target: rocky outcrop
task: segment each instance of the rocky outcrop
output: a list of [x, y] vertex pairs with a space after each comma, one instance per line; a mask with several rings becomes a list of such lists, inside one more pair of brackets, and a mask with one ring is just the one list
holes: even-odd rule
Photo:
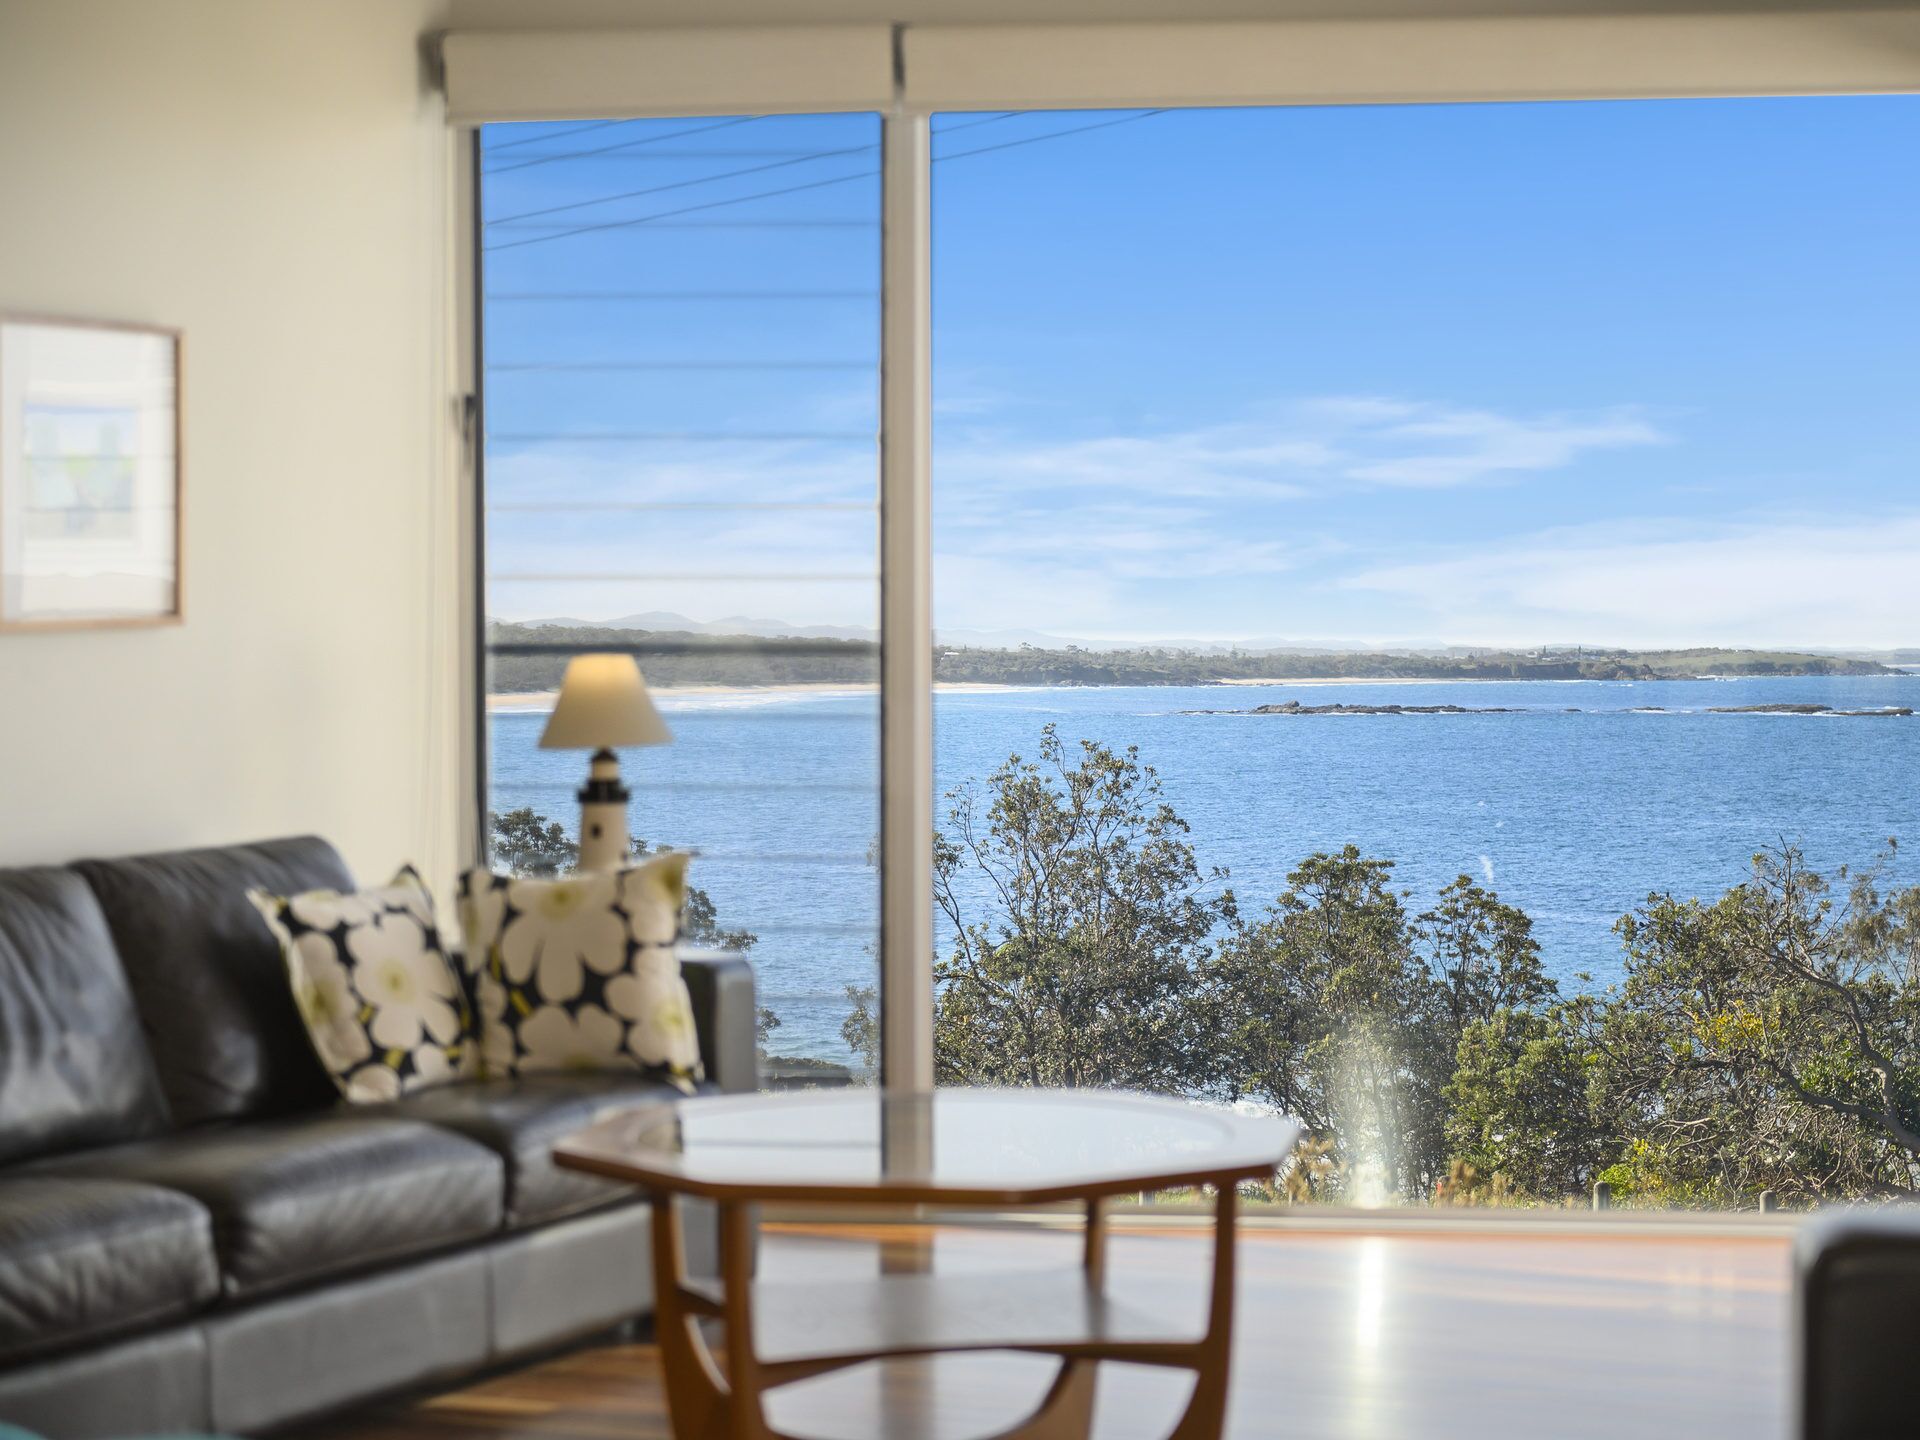
[[1915, 712], [1909, 707], [1886, 707], [1866, 709], [1839, 709], [1823, 704], [1799, 703], [1769, 703], [1738, 706], [1708, 707], [1707, 713], [1722, 714], [1766, 714], [1821, 715], [1860, 717], [1897, 717], [1910, 716]]

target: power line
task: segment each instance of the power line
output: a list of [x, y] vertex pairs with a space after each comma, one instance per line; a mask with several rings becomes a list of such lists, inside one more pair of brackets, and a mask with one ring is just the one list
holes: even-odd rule
[[742, 500], [708, 501], [654, 501], [572, 500], [515, 502], [489, 500], [486, 505], [487, 511], [541, 513], [607, 512], [673, 512], [732, 513], [740, 511], [827, 512], [874, 513], [876, 501], [764, 501]]
[[[486, 253], [544, 243], [607, 230], [629, 228], [693, 213], [787, 195], [878, 176], [881, 172], [877, 168], [793, 186], [708, 202], [649, 215], [605, 222], [483, 247]], [[932, 164], [1039, 143], [1144, 120], [1168, 112], [1162, 107], [1016, 140], [933, 157]]]
[[[490, 175], [527, 168], [559, 160], [579, 158], [631, 149], [744, 124], [765, 117], [759, 116], [731, 117], [714, 123], [618, 143], [591, 150], [570, 152], [537, 157], [513, 164], [485, 169], [483, 173]], [[608, 124], [633, 123], [626, 121], [615, 121]]]
[[519, 432], [490, 434], [488, 439], [501, 443], [556, 443], [579, 444], [604, 443], [800, 443], [804, 442], [869, 441], [876, 437], [874, 431], [767, 431], [763, 432], [693, 431], [604, 431], [552, 433]]
[[[483, 173], [492, 175], [552, 162], [605, 158], [644, 161], [802, 157], [811, 152], [789, 148], [684, 149], [637, 154], [628, 152], [682, 135], [697, 134], [766, 117], [755, 116], [728, 120], [719, 124], [644, 139], [591, 149], [556, 152], [516, 164], [486, 168]], [[1020, 117], [1034, 112], [1012, 111], [941, 127], [932, 133], [942, 135]], [[532, 137], [512, 144], [526, 144], [551, 137]], [[615, 121], [602, 124], [622, 124], [630, 122]]]
[[584, 583], [663, 582], [686, 583], [708, 582], [725, 583], [829, 583], [870, 582], [878, 579], [876, 572], [856, 572], [731, 573], [723, 572], [536, 572], [490, 573], [487, 578], [488, 585], [507, 583]]
[[601, 303], [613, 302], [734, 301], [815, 301], [870, 300], [877, 298], [873, 288], [832, 290], [737, 290], [538, 292], [501, 292], [488, 294], [485, 298], [489, 303], [521, 302], [538, 303], [580, 302]]
[[930, 131], [935, 135], [942, 135], [983, 125], [992, 124], [1032, 113], [1027, 111], [1011, 111], [996, 114], [955, 124], [946, 125]]
[[[662, 231], [685, 229], [877, 229], [880, 223], [876, 217], [853, 219], [810, 219], [791, 217], [783, 218], [688, 221], [663, 223], [650, 227]], [[491, 228], [509, 230], [565, 230], [565, 224], [531, 224], [497, 225]]]
[[[557, 152], [539, 157], [543, 161], [598, 160], [631, 161], [760, 159], [799, 156], [811, 152], [805, 147], [766, 147], [686, 148], [638, 150], [628, 145], [600, 150], [582, 150]], [[484, 172], [490, 175], [500, 172], [490, 169]], [[501, 166], [499, 170], [524, 167]]]
[[491, 363], [485, 367], [489, 372], [516, 373], [539, 372], [603, 372], [768, 370], [799, 371], [824, 370], [871, 370], [877, 366], [877, 360], [824, 361], [816, 360], [731, 360], [727, 361], [653, 360], [648, 361]]
[[736, 170], [676, 181], [635, 190], [498, 217], [487, 224], [521, 221], [711, 183], [824, 159], [871, 152], [879, 147], [868, 144], [812, 153]]
[[504, 150], [564, 137], [637, 122], [631, 119], [595, 121], [566, 129], [506, 142], [487, 147], [487, 153], [492, 154]]
[[647, 216], [606, 222], [563, 230], [551, 235], [536, 236], [482, 247], [485, 253], [546, 243], [579, 235], [629, 227], [756, 200], [792, 194], [879, 175], [878, 168], [849, 175], [834, 177], [740, 197], [705, 202]]
[[933, 157], [934, 163], [1004, 150], [1130, 123], [1166, 113], [1163, 109], [1153, 109], [1072, 128]]

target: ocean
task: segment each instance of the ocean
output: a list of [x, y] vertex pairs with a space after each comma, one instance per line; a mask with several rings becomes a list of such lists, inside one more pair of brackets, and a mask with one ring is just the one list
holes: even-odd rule
[[[1774, 677], [1694, 681], [1456, 682], [941, 691], [935, 703], [938, 788], [983, 780], [1012, 753], [1032, 757], [1047, 723], [1065, 740], [1136, 746], [1184, 820], [1201, 867], [1224, 867], [1244, 914], [1264, 910], [1302, 856], [1348, 844], [1390, 860], [1415, 912], [1456, 876], [1469, 874], [1530, 914], [1547, 968], [1566, 987], [1617, 982], [1623, 966], [1612, 923], [1653, 891], [1713, 898], [1739, 880], [1757, 848], [1792, 842], [1822, 871], [1874, 862], [1890, 838], [1920, 842], [1920, 717], [1707, 713], [1714, 706], [1817, 703], [1838, 710], [1920, 705], [1920, 676]], [[874, 982], [877, 913], [877, 703], [870, 691], [745, 692], [660, 696], [677, 743], [624, 756], [635, 834], [697, 852], [690, 879], [713, 896], [722, 925], [752, 930], [762, 1002], [782, 1019], [768, 1046], [774, 1053], [844, 1059], [845, 986]], [[544, 712], [503, 710], [491, 716], [491, 809], [531, 807], [573, 829], [584, 755], [536, 749]], [[1285, 702], [1464, 706], [1506, 713], [1331, 716], [1211, 714]], [[1892, 881], [1920, 883], [1920, 862], [1903, 851], [1887, 872]]]

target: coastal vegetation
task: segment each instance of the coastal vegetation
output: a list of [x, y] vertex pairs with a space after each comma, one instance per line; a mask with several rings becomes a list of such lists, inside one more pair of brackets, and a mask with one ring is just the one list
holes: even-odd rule
[[[1109, 650], [1021, 647], [939, 646], [934, 657], [938, 683], [1050, 686], [1188, 686], [1281, 679], [1429, 680], [1648, 680], [1732, 676], [1897, 674], [1879, 661], [1799, 652], [1722, 649], [1655, 651], [1574, 649], [1409, 651], [1237, 650], [1147, 647]], [[643, 646], [642, 664], [651, 685], [748, 687], [800, 684], [872, 685], [878, 682], [878, 650], [869, 639], [776, 638], [568, 625], [490, 624], [489, 690], [502, 695], [556, 690], [570, 650]]]
[[[1920, 1195], [1920, 887], [1883, 891], [1879, 866], [1822, 878], [1790, 844], [1755, 854], [1747, 878], [1714, 900], [1653, 893], [1617, 922], [1626, 972], [1620, 986], [1566, 993], [1546, 971], [1529, 916], [1465, 875], [1422, 902], [1393, 884], [1394, 863], [1348, 846], [1302, 858], [1277, 897], [1252, 907], [1196, 855], [1153, 770], [1132, 750], [1063, 742], [1048, 726], [1033, 759], [1012, 756], [983, 782], [953, 790], [936, 850], [936, 889], [953, 941], [937, 963], [936, 1060], [941, 1083], [1122, 1086], [1273, 1107], [1304, 1119], [1313, 1139], [1285, 1185], [1292, 1199], [1449, 1204], [1572, 1204], [1605, 1181], [1617, 1204], [1751, 1209], [1764, 1191], [1784, 1205]], [[847, 1039], [871, 1041], [871, 992], [859, 992]]]
[[[1066, 742], [1048, 725], [1031, 758], [1013, 754], [987, 777], [952, 790], [935, 844], [935, 893], [949, 939], [936, 961], [936, 1061], [940, 1083], [1125, 1087], [1275, 1108], [1303, 1118], [1311, 1136], [1281, 1190], [1291, 1200], [1455, 1205], [1580, 1203], [1603, 1181], [1618, 1205], [1752, 1209], [1764, 1192], [1784, 1206], [1920, 1196], [1920, 887], [1888, 888], [1884, 863], [1819, 875], [1789, 842], [1755, 853], [1745, 879], [1715, 898], [1652, 893], [1617, 921], [1625, 978], [1601, 990], [1579, 975], [1566, 989], [1549, 974], [1529, 916], [1468, 875], [1420, 898], [1395, 885], [1395, 863], [1349, 845], [1300, 858], [1276, 896], [1243, 897], [1199, 855], [1153, 769], [1132, 749]], [[562, 827], [524, 809], [491, 818], [495, 862], [533, 874], [570, 869], [575, 853]], [[750, 950], [754, 935], [722, 926], [709, 895], [691, 891], [686, 926], [693, 942]], [[845, 1043], [872, 1064], [877, 1037], [873, 990], [849, 986]], [[762, 1014], [763, 1044], [778, 1017]]]

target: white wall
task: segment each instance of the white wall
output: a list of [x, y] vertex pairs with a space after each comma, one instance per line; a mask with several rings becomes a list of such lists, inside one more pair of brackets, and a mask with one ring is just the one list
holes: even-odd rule
[[436, 0], [0, 0], [0, 309], [167, 323], [184, 329], [186, 621], [175, 629], [0, 635], [0, 863], [23, 863], [313, 831], [333, 837], [365, 878], [412, 858], [443, 878], [455, 867], [465, 726], [461, 719], [457, 495], [447, 401], [449, 140], [419, 65], [417, 37], [439, 23]]

